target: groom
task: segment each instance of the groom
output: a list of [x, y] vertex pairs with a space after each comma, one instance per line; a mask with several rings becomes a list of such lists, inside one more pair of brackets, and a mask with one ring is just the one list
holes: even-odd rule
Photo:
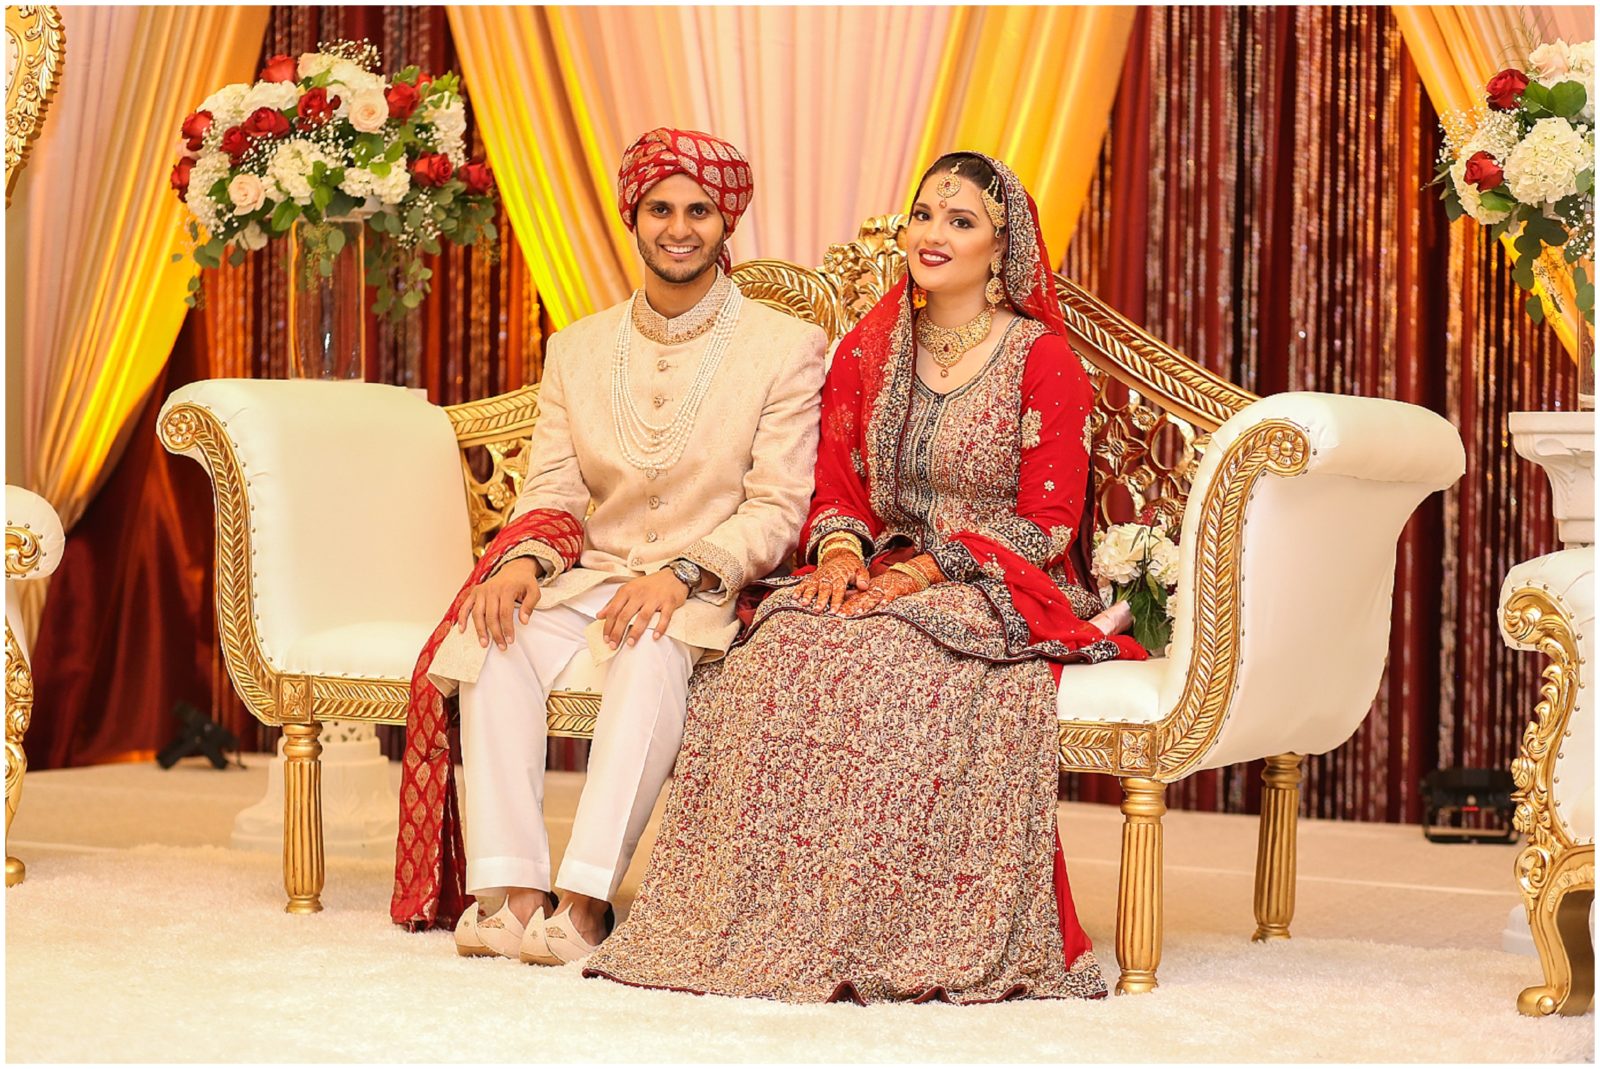
[[[752, 198], [750, 166], [733, 145], [705, 133], [660, 128], [644, 135], [625, 153], [618, 178], [618, 206], [643, 258], [645, 287], [624, 303], [586, 317], [551, 337], [526, 480], [507, 531], [534, 513], [581, 525], [581, 555], [555, 538], [524, 536], [508, 549], [497, 540], [495, 568], [463, 597], [453, 630], [433, 658], [428, 675], [445, 695], [459, 686], [466, 791], [466, 891], [506, 901], [492, 916], [468, 907], [456, 928], [458, 951], [557, 964], [585, 957], [609, 934], [613, 899], [682, 741], [688, 678], [698, 659], [723, 655], [736, 632], [735, 597], [742, 586], [769, 573], [796, 539], [812, 488], [826, 338], [819, 329], [743, 297], [728, 276], [727, 242]], [[546, 700], [553, 682], [573, 658], [591, 656], [607, 670], [587, 775], [559, 872], [553, 874], [542, 810], [546, 747]]]

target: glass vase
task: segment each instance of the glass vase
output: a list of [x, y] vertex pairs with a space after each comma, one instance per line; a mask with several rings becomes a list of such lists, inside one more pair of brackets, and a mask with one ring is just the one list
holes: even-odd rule
[[338, 220], [315, 223], [302, 219], [293, 223], [290, 236], [289, 323], [291, 375], [301, 378], [332, 380], [364, 380], [366, 376], [366, 325], [363, 220]]

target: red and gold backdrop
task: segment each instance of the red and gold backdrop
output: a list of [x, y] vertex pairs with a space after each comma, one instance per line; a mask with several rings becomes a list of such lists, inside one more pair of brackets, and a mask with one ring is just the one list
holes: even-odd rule
[[[1420, 818], [1419, 778], [1439, 765], [1507, 767], [1536, 689], [1536, 665], [1499, 644], [1493, 618], [1499, 580], [1512, 563], [1554, 549], [1544, 476], [1513, 456], [1504, 426], [1507, 411], [1566, 407], [1574, 370], [1553, 334], [1526, 321], [1503, 257], [1463, 223], [1449, 228], [1426, 185], [1438, 146], [1436, 115], [1389, 8], [1084, 9], [1072, 16], [994, 7], [920, 15], [868, 9], [896, 39], [928, 40], [937, 62], [895, 71], [922, 92], [895, 98], [922, 138], [894, 148], [892, 167], [992, 127], [994, 143], [969, 146], [1028, 158], [1027, 179], [1043, 204], [1060, 204], [1066, 270], [1158, 335], [1255, 392], [1308, 389], [1397, 397], [1447, 414], [1467, 441], [1468, 474], [1451, 493], [1428, 500], [1408, 527], [1400, 547], [1390, 664], [1371, 715], [1351, 742], [1308, 763], [1304, 806], [1314, 816], [1393, 821]], [[206, 305], [190, 315], [113, 471], [70, 537], [36, 643], [37, 709], [27, 746], [35, 768], [146, 758], [171, 735], [173, 703], [188, 699], [262, 749], [275, 733], [257, 726], [234, 696], [223, 668], [212, 614], [210, 489], [201, 470], [156, 446], [153, 422], [160, 400], [182, 383], [205, 377], [283, 375], [284, 277], [272, 248], [206, 276]], [[374, 379], [424, 387], [439, 404], [481, 397], [536, 380], [551, 315], [541, 311], [537, 280], [555, 269], [502, 217], [497, 249], [452, 249], [434, 260], [435, 294], [397, 330], [371, 324]], [[471, 108], [474, 68], [500, 70], [493, 56], [458, 56], [454, 32], [483, 33], [476, 21], [440, 7], [310, 8], [274, 7], [261, 53], [300, 52], [323, 40], [366, 37], [382, 48], [387, 65], [462, 70]], [[1074, 123], [1054, 117], [1037, 144], [1015, 146], [1006, 106], [1042, 89], [1027, 63], [1002, 72], [971, 40], [1026, 46], [1031, 37], [1050, 45], [1094, 39], [1123, 61], [1098, 67], [1109, 82], [1076, 76], [1042, 87], [1080, 103]], [[567, 87], [604, 86], [606, 77], [561, 9], [533, 9], [535, 51], [578, 72]], [[539, 112], [544, 155], [596, 156], [596, 102], [575, 95]], [[1198, 774], [1168, 792], [1173, 805], [1250, 812], [1258, 801], [1255, 768]], [[520, 205], [588, 204], [575, 229], [612, 227], [596, 169], [560, 188], [532, 189]], [[1112, 781], [1090, 776], [1066, 783], [1067, 796], [1114, 801]], [[706, 31], [770, 39], [770, 27], [738, 19]], [[552, 747], [557, 767], [581, 767], [582, 743]], [[562, 299], [577, 308], [593, 294], [567, 286]], [[1078, 148], [1105, 127], [1097, 159]], [[498, 84], [482, 90], [481, 109], [505, 94]], [[876, 177], [852, 191], [904, 186]], [[503, 185], [514, 180], [488, 138]], [[783, 239], [817, 228], [807, 215]], [[1000, 86], [999, 95], [968, 92], [976, 84]], [[550, 82], [528, 93], [566, 92]], [[923, 116], [925, 99], [946, 110]]]

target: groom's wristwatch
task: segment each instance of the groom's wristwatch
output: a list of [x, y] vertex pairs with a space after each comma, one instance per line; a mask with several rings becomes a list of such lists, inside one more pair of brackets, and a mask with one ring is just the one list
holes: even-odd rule
[[671, 572], [679, 581], [685, 584], [689, 594], [695, 593], [702, 578], [702, 569], [695, 563], [685, 558], [678, 558], [669, 565]]

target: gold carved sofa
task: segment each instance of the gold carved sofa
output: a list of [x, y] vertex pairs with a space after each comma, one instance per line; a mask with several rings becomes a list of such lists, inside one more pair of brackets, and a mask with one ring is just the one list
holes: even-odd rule
[[[1453, 484], [1465, 468], [1461, 441], [1449, 423], [1422, 408], [1376, 399], [1294, 393], [1258, 400], [1151, 337], [1068, 280], [1058, 281], [1073, 342], [1101, 395], [1092, 419], [1096, 493], [1181, 523], [1180, 607], [1169, 657], [1067, 668], [1058, 702], [1062, 769], [1118, 776], [1124, 788], [1124, 829], [1116, 933], [1121, 993], [1153, 989], [1161, 947], [1162, 821], [1165, 785], [1202, 769], [1267, 757], [1256, 887], [1257, 938], [1287, 937], [1293, 907], [1300, 754], [1327, 751], [1354, 733], [1376, 692], [1386, 653], [1396, 541], [1407, 518], [1424, 496]], [[526, 467], [522, 446], [538, 416], [537, 387], [441, 411], [390, 386], [222, 381], [185, 386], [168, 400], [159, 425], [163, 443], [206, 464], [217, 491], [217, 611], [230, 673], [252, 712], [289, 732], [284, 873], [292, 910], [315, 910], [322, 880], [316, 761], [319, 723], [330, 718], [403, 721], [411, 662], [471, 561], [490, 539], [508, 515]], [[778, 261], [747, 261], [732, 273], [747, 295], [815, 323], [837, 340], [904, 271], [900, 215], [869, 219], [854, 242], [831, 247], [820, 270]], [[320, 458], [338, 512], [267, 547], [256, 526], [273, 521], [263, 495], [282, 495], [282, 478], [315, 479], [318, 465], [295, 460], [296, 472], [257, 462], [259, 434], [344, 453]], [[317, 624], [347, 641], [291, 635], [264, 643], [262, 631], [293, 624], [274, 570], [304, 569], [317, 544], [323, 556], [298, 596], [307, 605], [326, 600], [317, 583], [371, 584], [391, 615], [364, 622]], [[579, 657], [557, 681], [548, 712], [550, 734], [582, 738], [592, 731], [601, 683]], [[411, 428], [387, 427], [379, 444], [352, 405], [327, 406], [325, 420], [301, 408], [263, 430], [264, 413], [293, 392], [302, 401], [353, 390], [410, 412]], [[386, 561], [381, 584], [363, 546], [337, 538], [339, 522], [359, 512], [415, 546]], [[436, 502], [426, 537], [412, 529], [425, 520], [397, 494], [390, 470], [396, 448], [415, 466], [402, 495], [414, 500], [425, 479]], [[423, 542], [454, 539], [444, 572], [422, 560]], [[401, 604], [395, 586], [426, 591], [427, 611]], [[411, 635], [379, 658], [380, 625]], [[453, 490], [440, 482], [448, 451]]]

